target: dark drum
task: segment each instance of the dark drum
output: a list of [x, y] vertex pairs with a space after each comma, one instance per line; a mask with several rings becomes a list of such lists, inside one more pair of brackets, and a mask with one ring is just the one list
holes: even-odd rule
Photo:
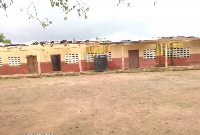
[[95, 56], [94, 59], [94, 63], [95, 71], [100, 72], [106, 71], [107, 69], [107, 55], [98, 55], [100, 56]]

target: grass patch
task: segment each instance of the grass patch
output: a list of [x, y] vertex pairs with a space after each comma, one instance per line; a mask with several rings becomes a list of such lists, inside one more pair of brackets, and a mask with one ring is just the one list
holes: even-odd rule
[[191, 105], [186, 103], [180, 102], [175, 102], [177, 103], [173, 103], [176, 105], [183, 108], [190, 108], [191, 106]]
[[153, 105], [161, 105], [158, 103], [153, 103]]

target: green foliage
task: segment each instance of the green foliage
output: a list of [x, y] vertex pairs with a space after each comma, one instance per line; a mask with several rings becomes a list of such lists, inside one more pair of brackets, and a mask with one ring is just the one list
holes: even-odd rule
[[106, 38], [96, 37], [96, 41], [102, 42], [106, 41]]
[[76, 39], [74, 37], [72, 41], [75, 43], [76, 41]]
[[66, 15], [71, 12], [71, 11], [76, 10], [78, 14], [78, 16], [84, 16], [85, 19], [87, 19], [87, 13], [89, 10], [89, 8], [86, 3], [85, 3], [81, 0], [76, 0], [76, 3], [74, 5], [70, 6], [68, 4], [68, 0], [50, 0], [51, 6], [53, 7], [57, 7], [61, 9], [64, 13], [65, 15], [64, 20], [68, 20], [67, 19]]
[[2, 32], [0, 35], [0, 43], [9, 44], [11, 44], [11, 40], [10, 39], [6, 39], [6, 38]]
[[[70, 6], [68, 0], [50, 0], [51, 7], [54, 8], [56, 7], [61, 9], [64, 14], [64, 20], [67, 20], [67, 14], [74, 10], [77, 11], [79, 17], [83, 16], [86, 20], [88, 18], [87, 15], [88, 10], [89, 12], [89, 8], [87, 4], [82, 0], [72, 0], [76, 3]], [[43, 21], [40, 19], [39, 19], [36, 7], [34, 3], [35, 2], [31, 2], [29, 6], [27, 8], [23, 9], [20, 10], [22, 11], [26, 11], [29, 19], [37, 19], [40, 23], [43, 28], [45, 28], [51, 24], [52, 24], [52, 21], [49, 21], [48, 18], [45, 18], [45, 21]], [[1, 9], [5, 10], [13, 4], [13, 0], [0, 0], [0, 9]], [[123, 4], [127, 4], [127, 6], [130, 6], [130, 3], [126, 3], [125, 1], [127, 0], [118, 0], [118, 4], [116, 5]], [[30, 8], [34, 9], [34, 13], [32, 12], [30, 12]]]
[[[88, 7], [87, 3], [84, 3], [83, 0], [74, 0], [75, 2], [76, 3], [70, 6], [68, 0], [50, 0], [51, 7], [54, 8], [56, 7], [61, 9], [64, 14], [64, 20], [67, 20], [67, 16], [66, 15], [72, 11], [77, 11], [78, 15], [79, 16], [83, 16], [86, 20], [87, 18], [87, 12], [89, 11], [89, 7]], [[36, 6], [35, 6], [34, 2], [31, 2], [29, 6], [26, 8], [20, 10], [22, 11], [26, 11], [29, 19], [36, 19], [40, 22], [41, 26], [45, 28], [51, 24], [52, 24], [52, 21], [49, 21], [46, 17], [44, 21], [43, 21], [40, 19], [39, 19]], [[13, 0], [0, 0], [0, 9], [1, 9], [5, 10], [13, 4]], [[34, 12], [30, 12], [31, 7], [33, 10], [34, 8]]]
[[[30, 4], [27, 8], [19, 9], [22, 11], [26, 11], [29, 19], [34, 19], [38, 20], [43, 28], [45, 28], [51, 24], [52, 24], [52, 20], [51, 22], [48, 18], [45, 18], [45, 20], [41, 20], [38, 16], [38, 13], [35, 5], [33, 1], [31, 4], [30, 2]], [[35, 12], [30, 12], [31, 7], [34, 11]]]
[[124, 2], [127, 0], [118, 0], [118, 4], [116, 5], [124, 4], [128, 6], [129, 7], [130, 7], [130, 3], [128, 2]]
[[13, 0], [0, 0], [0, 8], [5, 9], [3, 10], [7, 11], [5, 10], [13, 4]]

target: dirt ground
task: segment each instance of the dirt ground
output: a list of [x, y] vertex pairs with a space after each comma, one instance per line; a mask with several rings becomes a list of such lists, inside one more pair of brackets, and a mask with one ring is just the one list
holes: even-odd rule
[[55, 77], [16, 79], [12, 79], [0, 80], [0, 135], [6, 135], [41, 134], [51, 133], [55, 135], [122, 135], [159, 135], [163, 134], [186, 135], [200, 135], [200, 70], [193, 70], [190, 71], [156, 72], [128, 73], [118, 73], [110, 74], [90, 75]]

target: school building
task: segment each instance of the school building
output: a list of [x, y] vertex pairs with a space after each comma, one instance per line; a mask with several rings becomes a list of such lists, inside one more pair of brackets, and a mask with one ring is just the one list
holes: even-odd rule
[[121, 69], [123, 70], [131, 68], [143, 68], [175, 66], [200, 66], [200, 38], [190, 37], [177, 37], [175, 38], [163, 38], [156, 40], [133, 41], [111, 42], [99, 43], [101, 42], [92, 42], [64, 43], [49, 43], [41, 45], [18, 45], [0, 46], [0, 75], [25, 74], [36, 74], [58, 72], [80, 72], [90, 70], [94, 70], [94, 55], [107, 55], [107, 64], [109, 70], [116, 69]]

